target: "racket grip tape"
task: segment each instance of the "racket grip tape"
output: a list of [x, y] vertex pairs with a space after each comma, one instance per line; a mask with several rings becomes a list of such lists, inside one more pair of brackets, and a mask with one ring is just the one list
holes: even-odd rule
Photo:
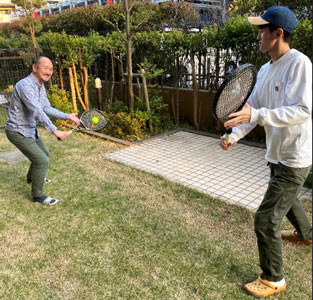
[[232, 135], [230, 134], [225, 134], [225, 139], [228, 145], [230, 143], [232, 139]]
[[[70, 130], [66, 132], [67, 134], [67, 136], [71, 135], [73, 132], [74, 131]], [[58, 137], [57, 139], [60, 141], [61, 139]]]
[[231, 143], [232, 137], [232, 128], [228, 128], [230, 129], [227, 129], [225, 135], [225, 139], [227, 143], [227, 144]]

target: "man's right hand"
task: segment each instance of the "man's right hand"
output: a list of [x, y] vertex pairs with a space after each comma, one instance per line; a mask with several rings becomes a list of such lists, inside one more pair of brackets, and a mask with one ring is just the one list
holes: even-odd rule
[[60, 140], [61, 140], [61, 141], [66, 139], [68, 135], [67, 136], [67, 132], [58, 130], [56, 130], [52, 133]]
[[232, 137], [231, 141], [228, 143], [227, 143], [225, 138], [223, 135], [220, 139], [220, 145], [223, 150], [227, 150], [227, 151], [231, 150], [232, 147], [236, 142]]

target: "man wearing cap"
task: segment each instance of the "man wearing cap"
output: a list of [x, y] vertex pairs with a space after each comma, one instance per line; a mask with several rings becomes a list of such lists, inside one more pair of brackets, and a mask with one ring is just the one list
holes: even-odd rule
[[[298, 23], [295, 14], [285, 6], [275, 6], [270, 8], [260, 17], [249, 17], [248, 21], [260, 29], [258, 37], [260, 51], [269, 53], [271, 60], [260, 68], [256, 84], [246, 104], [240, 112], [229, 114], [231, 119], [224, 124], [226, 128], [232, 128], [232, 141], [228, 144], [223, 136], [220, 141], [221, 147], [225, 150], [230, 150], [235, 143], [246, 135], [257, 125], [265, 126], [267, 150], [265, 156], [270, 168], [270, 181], [263, 200], [256, 212], [254, 223], [258, 246], [260, 265], [262, 272], [258, 279], [244, 285], [245, 292], [256, 297], [264, 297], [284, 291], [286, 287], [283, 271], [282, 252], [282, 238], [291, 242], [303, 244], [312, 244], [312, 227], [308, 220], [301, 203], [297, 197], [309, 173], [312, 162], [312, 125], [311, 121], [312, 101], [312, 63], [307, 56], [289, 46], [290, 37]], [[294, 232], [279, 233], [282, 221], [285, 215], [295, 228]]]

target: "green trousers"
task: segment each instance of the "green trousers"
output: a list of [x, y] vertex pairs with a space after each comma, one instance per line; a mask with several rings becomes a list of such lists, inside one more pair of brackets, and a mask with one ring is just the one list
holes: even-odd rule
[[297, 197], [310, 171], [311, 167], [301, 168], [291, 168], [279, 163], [280, 164], [269, 164], [271, 171], [269, 184], [263, 200], [255, 215], [254, 223], [259, 252], [260, 266], [262, 271], [261, 278], [270, 281], [279, 281], [284, 278], [283, 271], [282, 246], [281, 235], [280, 230], [283, 218], [286, 216], [295, 228], [299, 237], [305, 240], [312, 239], [312, 227], [309, 222], [301, 203]]
[[39, 197], [43, 195], [43, 191], [44, 181], [48, 168], [49, 162], [49, 153], [44, 144], [41, 138], [37, 136], [36, 139], [28, 138], [16, 132], [6, 130], [7, 139], [18, 148], [31, 162], [27, 175], [27, 180], [32, 182], [32, 197]]

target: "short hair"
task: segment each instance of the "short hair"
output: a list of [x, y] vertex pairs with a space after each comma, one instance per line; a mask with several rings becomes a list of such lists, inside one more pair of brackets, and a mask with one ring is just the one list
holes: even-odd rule
[[39, 65], [41, 60], [48, 57], [43, 56], [37, 56], [39, 57], [35, 57], [33, 64], [37, 66], [38, 68], [38, 64]]
[[[270, 32], [272, 32], [277, 29], [281, 27], [279, 27], [271, 23], [267, 24], [261, 25], [258, 25], [259, 30], [260, 29], [262, 29], [268, 27]], [[283, 38], [286, 43], [290, 43], [290, 41], [292, 34], [282, 29], [283, 31]]]

